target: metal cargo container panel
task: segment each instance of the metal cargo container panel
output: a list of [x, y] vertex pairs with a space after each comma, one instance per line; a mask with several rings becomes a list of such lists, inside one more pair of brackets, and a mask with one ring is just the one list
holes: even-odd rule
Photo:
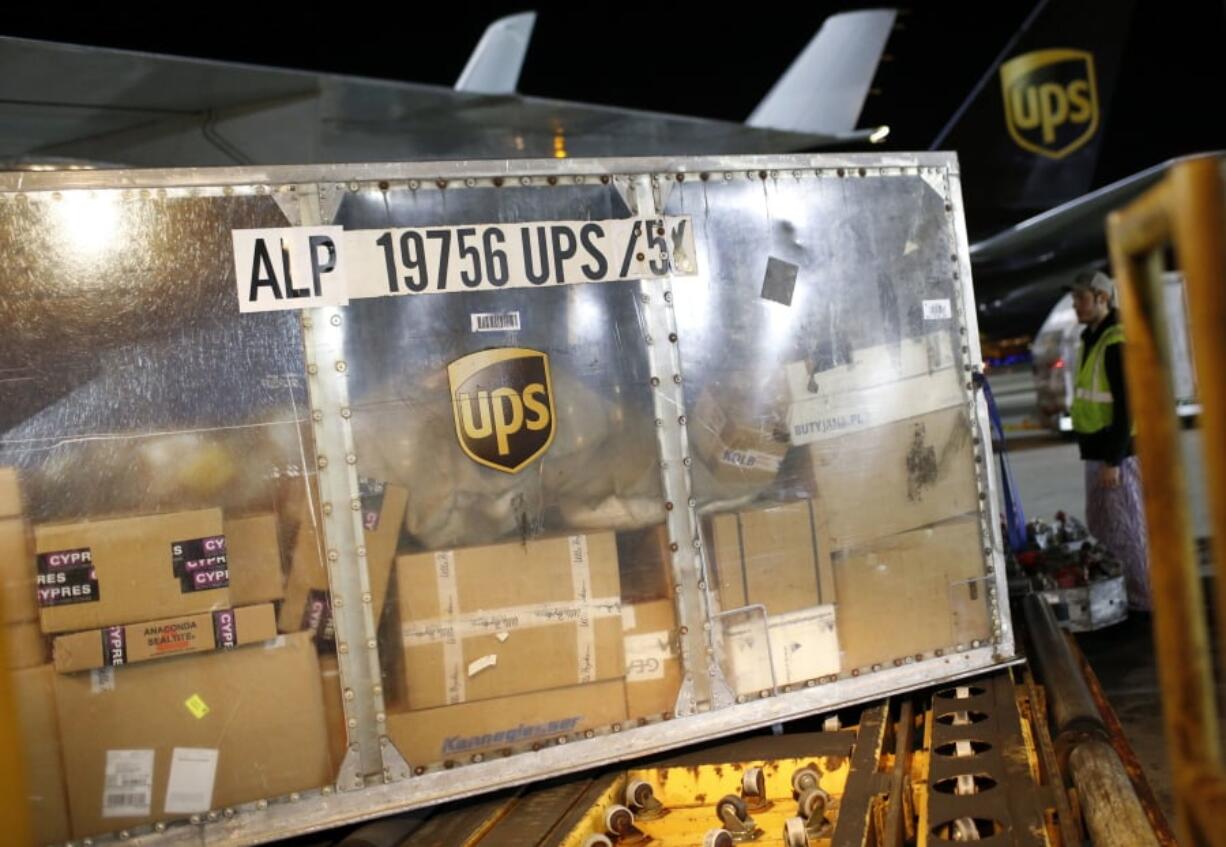
[[[245, 647], [55, 678], [56, 703], [71, 696], [105, 719], [108, 695], [141, 685], [186, 711], [130, 731], [120, 750], [60, 727], [63, 760], [98, 771], [70, 779], [69, 795], [104, 804], [71, 824], [74, 839], [119, 829], [134, 843], [254, 843], [656, 752], [980, 672], [1014, 661], [986, 406], [972, 382], [980, 357], [956, 159], [946, 153], [490, 162], [17, 174], [0, 177], [0, 236], [4, 244], [0, 465], [17, 468], [26, 522], [71, 534], [109, 518], [218, 510], [226, 528], [231, 596], [238, 596], [235, 520], [272, 514], [284, 583], [266, 663], [291, 680], [276, 652], [309, 641], [308, 671], [322, 661], [318, 716], [280, 733], [276, 716], [298, 708], [264, 692], [240, 709], [226, 674], [246, 658], [243, 686], [274, 678]], [[278, 756], [329, 745], [330, 781]], [[252, 737], [241, 754], [223, 728], [210, 735], [207, 714], [241, 722]], [[242, 770], [268, 770], [279, 797], [252, 789]], [[128, 779], [138, 790], [110, 809], [105, 794]], [[179, 762], [184, 750], [211, 749], [201, 769]], [[244, 293], [263, 298], [267, 311], [239, 311]], [[75, 578], [105, 585], [103, 568]], [[321, 237], [300, 250], [292, 232]], [[153, 605], [140, 621], [172, 617]]]

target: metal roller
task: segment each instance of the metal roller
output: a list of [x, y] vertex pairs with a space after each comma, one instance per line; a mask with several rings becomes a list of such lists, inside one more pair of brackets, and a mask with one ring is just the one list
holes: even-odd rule
[[734, 843], [733, 837], [727, 830], [721, 829], [711, 829], [705, 835], [703, 841], [703, 847], [733, 847]]
[[805, 821], [799, 817], [791, 817], [784, 821], [783, 842], [786, 847], [809, 847], [809, 839]]

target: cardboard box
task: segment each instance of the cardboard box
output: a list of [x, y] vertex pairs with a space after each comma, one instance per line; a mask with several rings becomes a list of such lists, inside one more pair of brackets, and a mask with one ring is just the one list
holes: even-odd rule
[[221, 511], [217, 508], [193, 511], [74, 523], [36, 525], [35, 548], [38, 573], [38, 597], [43, 631], [48, 634], [117, 625], [163, 617], [184, 615], [231, 607]]
[[820, 512], [825, 519], [833, 548], [837, 550], [951, 519], [976, 509], [978, 504], [971, 431], [966, 409], [960, 406], [809, 444], [807, 448]]
[[324, 653], [320, 655], [319, 660], [321, 675], [323, 703], [328, 734], [328, 745], [333, 774], [337, 774], [344, 761], [348, 748], [348, 740], [337, 657], [333, 654]]
[[230, 598], [235, 606], [244, 606], [273, 602], [284, 598], [284, 577], [277, 519], [273, 513], [225, 518], [224, 530], [230, 575]]
[[113, 627], [86, 631], [55, 637], [53, 645], [54, 664], [57, 672], [64, 673], [131, 664], [182, 654], [232, 648], [274, 639], [277, 634], [275, 612], [271, 603]]
[[196, 813], [328, 785], [332, 779], [316, 649], [305, 633], [280, 638], [266, 646], [252, 646], [84, 673], [54, 675], [74, 838], [78, 838], [164, 820], [182, 819]]
[[681, 686], [683, 675], [677, 643], [678, 636], [673, 600], [656, 600], [623, 607], [624, 642], [627, 716], [632, 719], [657, 716], [673, 711]]
[[24, 775], [31, 822], [36, 844], [62, 844], [71, 837], [60, 736], [60, 724], [58, 719], [54, 688], [54, 673], [50, 664], [13, 672], [11, 678], [18, 724], [23, 747]]
[[421, 709], [624, 677], [620, 587], [614, 534], [606, 532], [402, 556], [397, 559], [397, 582], [408, 708]]
[[296, 521], [297, 525], [291, 550], [289, 571], [284, 590], [284, 601], [279, 612], [278, 625], [282, 632], [310, 631], [318, 640], [332, 641], [328, 576], [325, 565], [322, 534], [317, 510], [318, 500], [314, 500], [314, 507], [304, 499], [300, 505], [304, 511]]
[[[299, 520], [279, 622], [282, 631], [289, 632], [306, 629], [316, 633], [321, 643], [333, 642], [328, 576], [324, 565], [321, 532], [309, 509]], [[383, 485], [364, 481], [362, 498], [368, 573], [371, 587], [372, 609], [376, 624], [382, 615], [408, 497], [407, 488], [390, 484]], [[304, 497], [300, 508], [308, 509]]]
[[834, 573], [838, 599], [838, 628], [843, 668], [859, 668], [940, 649], [952, 650], [958, 645], [970, 646], [973, 640], [987, 641], [991, 634], [986, 595], [992, 578], [985, 574], [978, 515], [970, 515], [954, 521], [893, 536], [835, 554]]
[[822, 515], [811, 500], [802, 500], [732, 513], [712, 515], [709, 525], [710, 549], [714, 558], [722, 609], [728, 611], [753, 604], [764, 604], [768, 614], [774, 616], [834, 602], [834, 583], [830, 564], [831, 549]]
[[605, 681], [410, 712], [388, 714], [387, 732], [400, 752], [411, 765], [451, 760], [467, 761], [474, 755], [544, 744], [564, 735], [573, 738], [584, 730], [604, 727], [626, 720], [624, 682], [620, 678]]
[[35, 567], [28, 524], [20, 517], [0, 518], [0, 624], [14, 624], [37, 620], [38, 614]]
[[767, 617], [749, 612], [723, 619], [726, 652], [730, 682], [737, 694], [753, 694], [838, 673], [841, 666], [839, 643], [836, 627], [836, 605], [823, 605]]
[[18, 471], [13, 467], [0, 467], [0, 518], [19, 516], [23, 514], [23, 510]]
[[620, 531], [616, 533], [616, 540], [622, 600], [624, 604], [640, 604], [655, 600], [673, 597], [672, 557], [666, 524], [635, 530]]
[[47, 663], [49, 655], [48, 643], [36, 620], [24, 623], [3, 626], [4, 642], [6, 653], [2, 666], [11, 669], [23, 669], [37, 666]]
[[[774, 395], [763, 406], [755, 403], [761, 400], [749, 392], [705, 386], [695, 402], [687, 431], [696, 453], [717, 480], [736, 483], [770, 483], [778, 474], [789, 446], [789, 438], [784, 412], [786, 408]], [[742, 410], [746, 415], [738, 419], [730, 418], [729, 410]]]

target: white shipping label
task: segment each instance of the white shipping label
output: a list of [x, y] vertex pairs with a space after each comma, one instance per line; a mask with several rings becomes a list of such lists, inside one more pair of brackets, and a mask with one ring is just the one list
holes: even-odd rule
[[470, 314], [471, 326], [471, 331], [475, 333], [486, 332], [515, 331], [521, 330], [520, 312], [516, 311], [500, 313], [474, 313]]
[[344, 305], [348, 300], [344, 266], [339, 261], [344, 228], [335, 226], [232, 230], [237, 293], [241, 313], [290, 309], [300, 309], [331, 305]]
[[626, 665], [626, 681], [629, 683], [663, 679], [665, 671], [665, 662], [674, 656], [668, 630], [624, 636], [624, 649]]
[[91, 670], [90, 674], [91, 684], [91, 694], [97, 694], [115, 690], [115, 667], [106, 667]]
[[623, 631], [632, 631], [637, 628], [636, 611], [636, 607], [630, 603], [621, 608], [622, 625]]
[[191, 814], [210, 811], [211, 806], [219, 754], [218, 749], [200, 748], [174, 748], [167, 786], [164, 811], [169, 814]]
[[151, 815], [153, 777], [155, 752], [151, 749], [107, 750], [102, 805], [102, 815], [107, 818], [144, 817]]
[[840, 672], [840, 657], [835, 618], [835, 605], [823, 605], [768, 618], [764, 627], [761, 620], [730, 625], [726, 632], [735, 688], [738, 693], [755, 693], [772, 688]]
[[697, 274], [696, 250], [690, 216], [654, 218], [632, 218], [591, 221], [544, 221], [466, 226], [371, 230], [348, 230], [327, 226], [232, 231], [237, 292], [241, 312], [312, 308], [323, 305], [341, 305], [358, 298], [530, 288], [543, 289], [562, 285], [647, 279]]
[[951, 301], [947, 299], [937, 299], [933, 300], [924, 300], [922, 304], [924, 320], [937, 320], [952, 319], [952, 313]]

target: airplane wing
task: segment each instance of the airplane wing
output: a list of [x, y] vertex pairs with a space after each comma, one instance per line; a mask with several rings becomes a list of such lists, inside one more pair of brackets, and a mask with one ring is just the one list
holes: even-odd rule
[[896, 9], [875, 9], [838, 14], [826, 19], [817, 33], [746, 121], [752, 127], [767, 127], [798, 132], [832, 134], [850, 133], [854, 130], [897, 14]]
[[455, 85], [455, 90], [489, 94], [509, 94], [514, 93], [527, 52], [536, 18], [535, 12], [526, 12], [497, 20], [487, 28]]
[[513, 95], [533, 18], [518, 16], [491, 25], [461, 76], [460, 89], [0, 37], [0, 121], [7, 131], [0, 137], [0, 159], [12, 166], [42, 162], [98, 162], [141, 167], [249, 165], [476, 158], [753, 153], [809, 150], [862, 139], [869, 131], [831, 134], [771, 129], [737, 123]]
[[972, 244], [970, 251], [981, 314], [991, 318], [1011, 313], [1043, 314], [1057, 298], [1058, 292], [1083, 267], [1102, 263], [1106, 255], [1105, 220], [1108, 213], [1125, 205], [1160, 180], [1173, 164], [1190, 158], [1215, 157], [1226, 163], [1226, 151], [1213, 151], [1170, 159], [1045, 211]]

